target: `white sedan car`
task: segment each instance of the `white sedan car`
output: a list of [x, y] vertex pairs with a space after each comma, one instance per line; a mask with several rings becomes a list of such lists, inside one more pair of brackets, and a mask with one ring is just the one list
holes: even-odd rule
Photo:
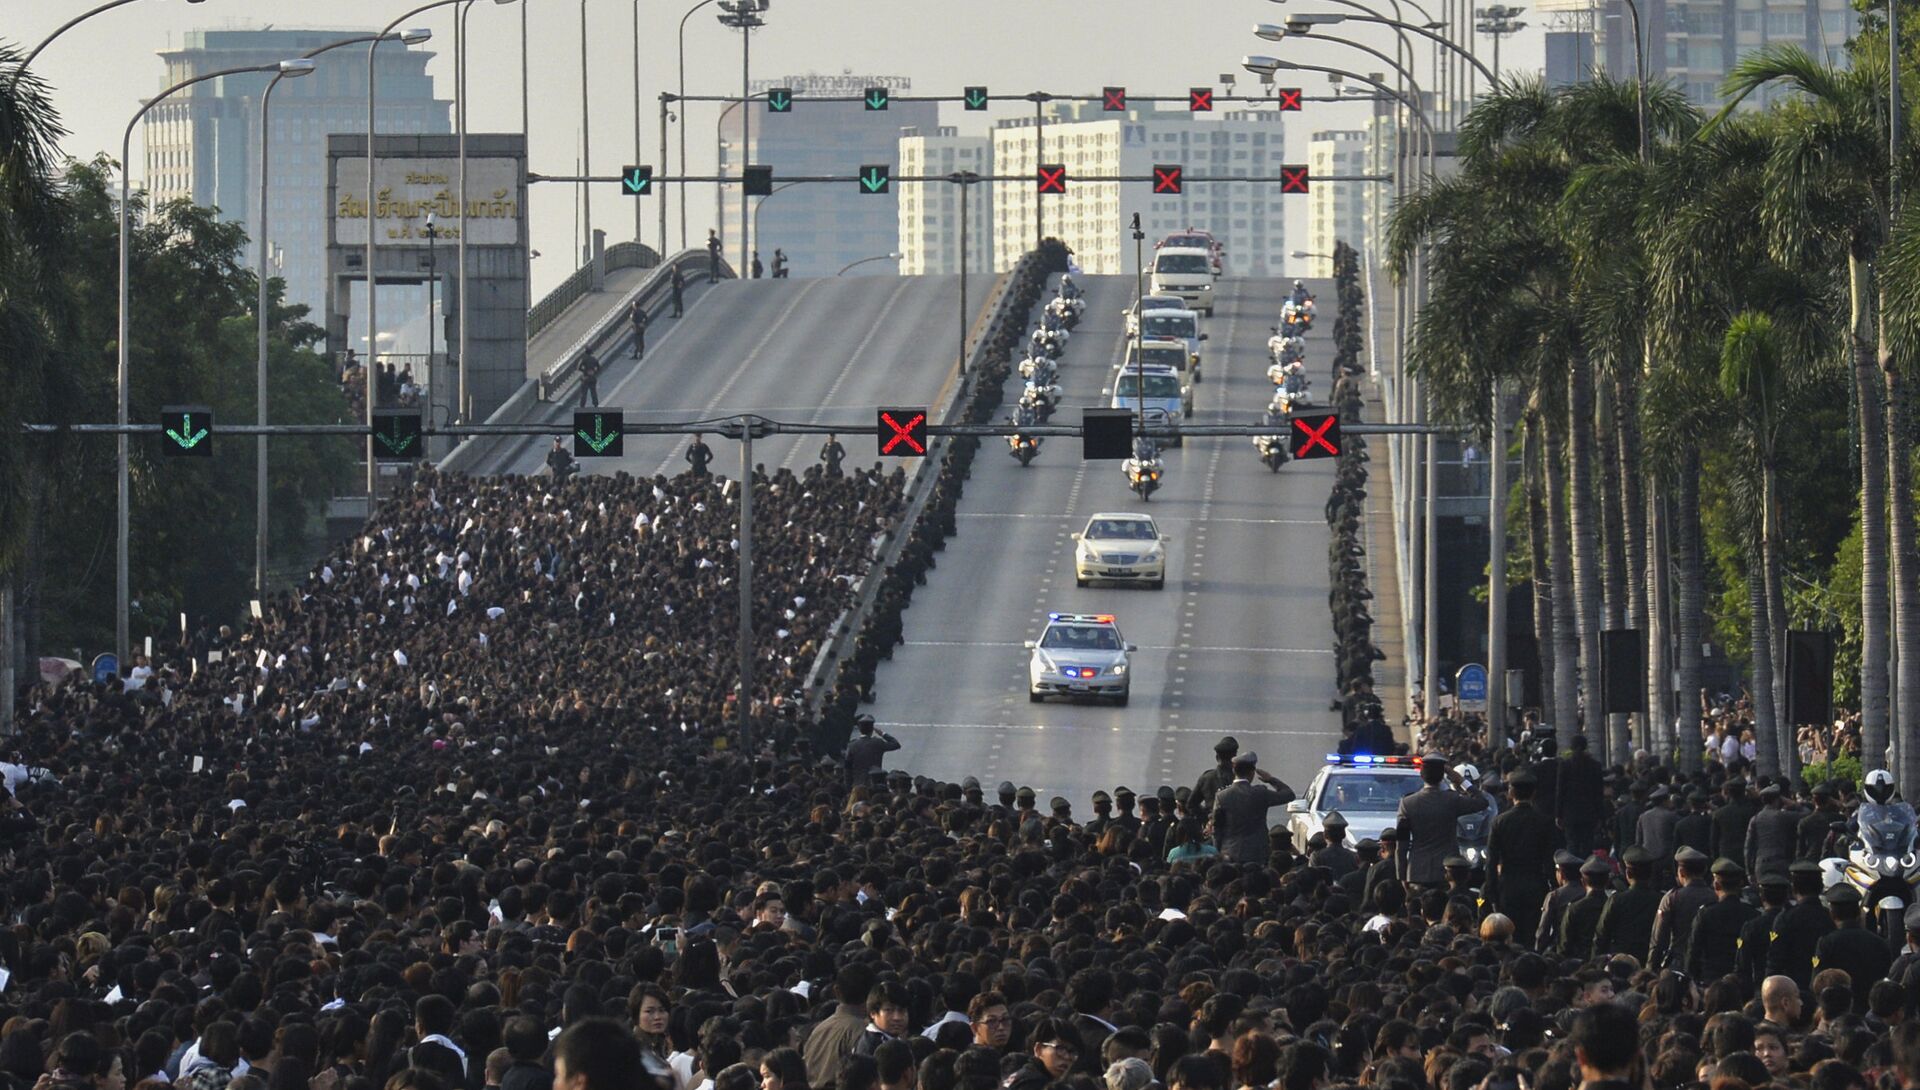
[[1037, 703], [1049, 695], [1090, 698], [1111, 698], [1117, 705], [1126, 706], [1130, 695], [1130, 654], [1137, 647], [1124, 641], [1112, 614], [1051, 613], [1041, 637], [1025, 644], [1031, 652], [1029, 666], [1029, 701]]
[[1077, 586], [1084, 587], [1096, 581], [1141, 582], [1155, 589], [1164, 588], [1166, 572], [1166, 542], [1171, 539], [1160, 533], [1154, 520], [1149, 515], [1127, 512], [1100, 512], [1091, 516], [1083, 531], [1072, 535], [1076, 542], [1074, 567]]
[[1366, 838], [1378, 839], [1383, 830], [1396, 823], [1400, 798], [1421, 788], [1418, 757], [1357, 755], [1351, 756], [1330, 755], [1302, 796], [1286, 806], [1286, 823], [1296, 850], [1305, 853], [1309, 839], [1322, 831], [1325, 816], [1337, 810], [1348, 822], [1347, 837], [1348, 847]]

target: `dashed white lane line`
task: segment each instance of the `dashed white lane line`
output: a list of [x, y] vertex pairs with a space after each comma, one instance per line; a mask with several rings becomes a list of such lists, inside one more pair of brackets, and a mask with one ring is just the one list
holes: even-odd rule
[[[887, 727], [911, 730], [962, 730], [1042, 732], [1048, 730], [1062, 731], [1091, 730], [1098, 729], [1097, 725], [1085, 726], [1068, 724], [943, 722], [888, 722]], [[1117, 728], [1121, 734], [1150, 737], [1167, 733], [1218, 734], [1219, 727], [1187, 728], [1169, 725], [1165, 726], [1131, 727], [1121, 726]], [[1236, 735], [1249, 736], [1298, 737], [1325, 737], [1325, 731], [1315, 730], [1242, 729], [1236, 731]], [[1175, 718], [1175, 713], [1169, 713], [1168, 718]]]
[[[1235, 646], [1199, 646], [1184, 644], [1178, 645], [1139, 645], [1139, 651], [1174, 651], [1185, 657], [1190, 653], [1283, 654], [1334, 654], [1331, 649]], [[902, 644], [904, 648], [1025, 648], [1024, 641], [956, 641], [910, 640]]]

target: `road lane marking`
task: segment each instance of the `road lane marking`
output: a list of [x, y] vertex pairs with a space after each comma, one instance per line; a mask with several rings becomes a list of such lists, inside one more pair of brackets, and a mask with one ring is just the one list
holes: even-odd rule
[[[1011, 512], [958, 512], [955, 517], [959, 519], [1010, 519], [1043, 520], [1070, 522], [1079, 520], [1077, 516], [1066, 514]], [[1249, 518], [1212, 516], [1205, 519], [1207, 523], [1220, 524], [1325, 526], [1325, 521], [1320, 519]], [[1159, 524], [1197, 522], [1202, 520], [1194, 516], [1162, 515], [1157, 510], [1151, 513]]]
[[[1318, 649], [1270, 647], [1167, 645], [1137, 645], [1140, 651], [1165, 651], [1215, 653], [1286, 654], [1333, 654], [1332, 649]], [[1025, 649], [1025, 641], [952, 641], [908, 640], [902, 646], [906, 648], [924, 647], [933, 648], [984, 648], [997, 647]]]
[[[1046, 724], [1012, 724], [957, 722], [919, 722], [889, 721], [885, 724], [892, 728], [911, 730], [942, 730], [1027, 731], [1098, 729], [1098, 725]], [[1135, 728], [1122, 726], [1119, 732], [1129, 735], [1136, 734], [1150, 736], [1163, 733], [1218, 734], [1219, 727], [1190, 727], [1168, 726]], [[1289, 730], [1262, 728], [1238, 728], [1236, 736], [1306, 737], [1327, 738], [1326, 730]]]

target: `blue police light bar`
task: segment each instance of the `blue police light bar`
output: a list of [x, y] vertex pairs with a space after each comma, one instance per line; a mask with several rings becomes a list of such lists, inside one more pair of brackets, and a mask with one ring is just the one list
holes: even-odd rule
[[1345, 766], [1413, 766], [1419, 762], [1416, 758], [1407, 756], [1357, 754], [1351, 755], [1327, 754], [1325, 760], [1327, 764]]

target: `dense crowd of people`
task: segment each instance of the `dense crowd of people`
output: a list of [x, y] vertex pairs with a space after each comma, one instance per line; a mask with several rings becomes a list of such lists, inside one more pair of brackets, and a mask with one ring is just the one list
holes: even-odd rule
[[[970, 449], [960, 448], [909, 529], [902, 473], [773, 473], [756, 483], [756, 745], [733, 746], [734, 482], [700, 475], [480, 481], [424, 471], [298, 588], [239, 631], [210, 630], [113, 684], [76, 676], [29, 692], [0, 766], [0, 1090], [991, 1090], [1911, 1090], [1920, 1072], [1920, 913], [1897, 952], [1863, 924], [1873, 910], [1848, 883], [1826, 888], [1817, 860], [1843, 849], [1854, 786], [1767, 782], [1738, 749], [1689, 773], [1645, 754], [1607, 768], [1582, 745], [1489, 746], [1483, 722], [1444, 715], [1422, 726], [1421, 785], [1379, 837], [1348, 838], [1336, 814], [1301, 849], [1265, 816], [1294, 794], [1227, 738], [1198, 782], [1098, 792], [1084, 821], [1015, 784], [944, 783], [885, 769], [887, 732], [867, 723], [842, 761], [873, 661], [894, 646], [894, 620], [947, 534]], [[818, 722], [794, 695], [886, 534], [910, 534]], [[1381, 712], [1367, 688], [1371, 657], [1343, 675], [1348, 748], [1366, 753]], [[1329, 519], [1337, 538], [1353, 533], [1365, 462], [1349, 460]], [[1336, 611], [1366, 608], [1355, 555], [1335, 550]], [[1458, 818], [1492, 814], [1482, 859], [1455, 854]]]

